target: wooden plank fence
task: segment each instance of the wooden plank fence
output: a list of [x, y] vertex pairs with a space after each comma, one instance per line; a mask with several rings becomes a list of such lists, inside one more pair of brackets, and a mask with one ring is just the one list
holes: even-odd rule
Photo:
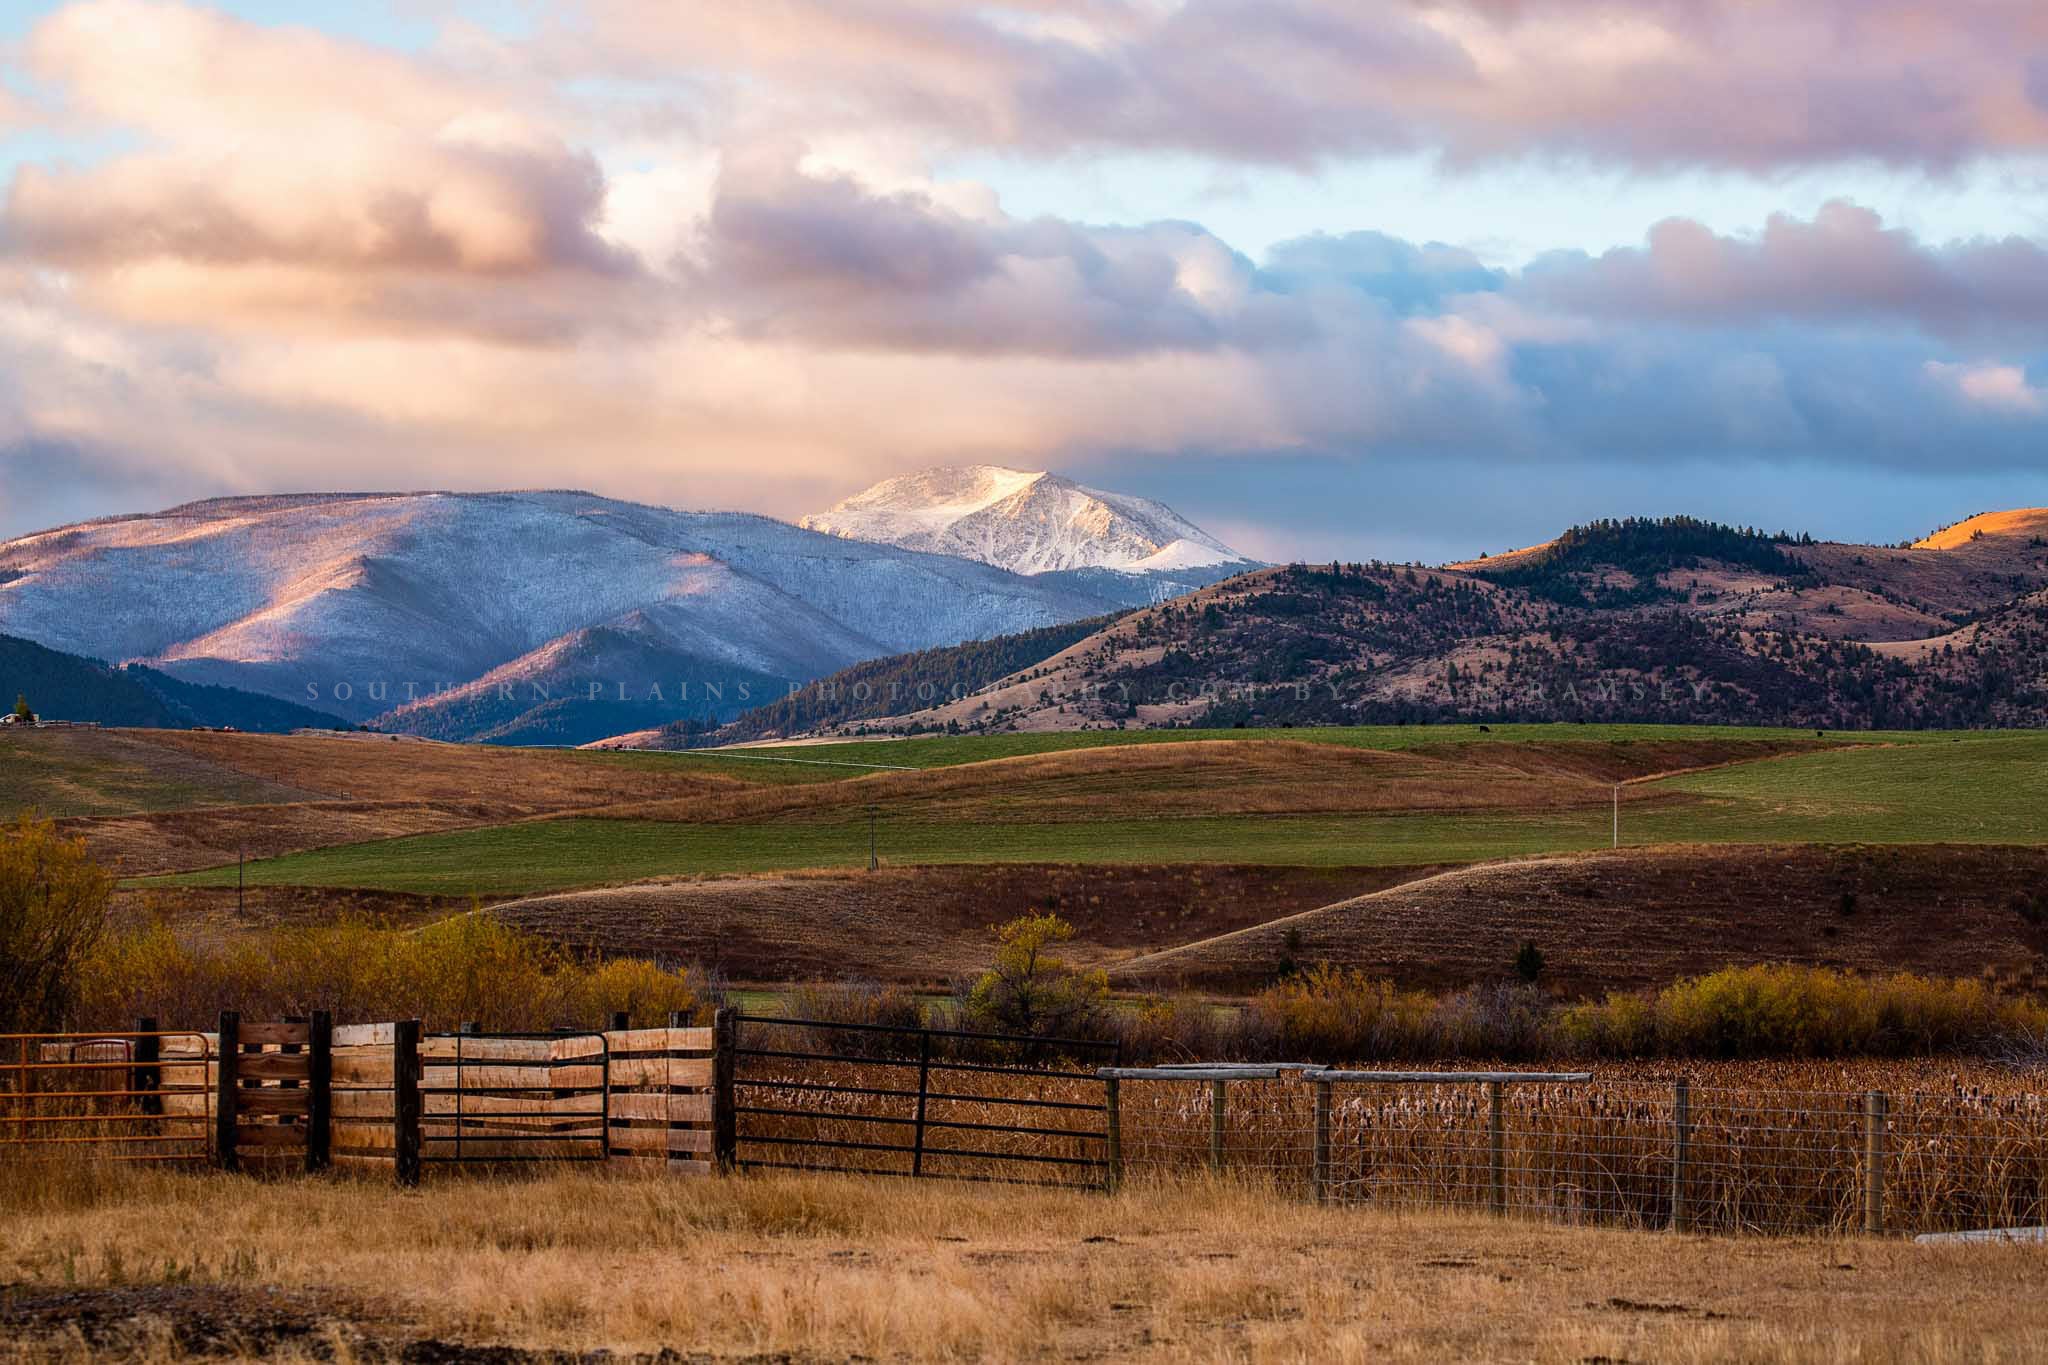
[[418, 1020], [334, 1027], [323, 1013], [304, 1021], [254, 1022], [225, 1011], [215, 1037], [232, 1040], [213, 1059], [159, 1067], [211, 1092], [195, 1096], [213, 1125], [212, 1160], [226, 1170], [341, 1167], [390, 1169], [401, 1184], [417, 1184], [423, 1166], [581, 1160], [613, 1162], [678, 1175], [703, 1175], [715, 1170], [719, 1148], [714, 1097], [716, 1027], [689, 1027], [677, 1016], [668, 1027], [529, 1035], [422, 1034]]

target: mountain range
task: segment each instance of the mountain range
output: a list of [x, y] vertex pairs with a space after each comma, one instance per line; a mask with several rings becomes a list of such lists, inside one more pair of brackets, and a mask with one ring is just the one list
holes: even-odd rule
[[[0, 631], [70, 655], [141, 665], [175, 681], [233, 688], [381, 728], [448, 739], [575, 744], [678, 719], [722, 720], [852, 663], [1095, 617], [1221, 576], [1221, 566], [1188, 584], [1075, 548], [1086, 529], [1069, 525], [1059, 567], [1023, 574], [978, 559], [811, 530], [749, 513], [676, 511], [570, 491], [491, 493], [304, 494], [222, 499], [62, 527], [0, 544]], [[1150, 525], [1210, 554], [1230, 555], [1167, 509], [1132, 499]], [[1127, 549], [1135, 520], [1103, 528]], [[916, 512], [899, 490], [894, 506]]]
[[[989, 662], [971, 687], [932, 696], [902, 667], [880, 660], [745, 715], [714, 735], [659, 736], [657, 744], [725, 742], [792, 734], [1063, 729], [1109, 725], [1273, 725], [1503, 719], [1775, 724], [1835, 728], [2048, 726], [2048, 508], [1982, 514], [1905, 546], [1834, 544], [1677, 517], [1595, 522], [1523, 551], [1435, 568], [1381, 563], [1294, 565], [1253, 570], [1168, 602], [1125, 612], [1078, 639], [1043, 636], [1044, 650], [1017, 650], [997, 641], [921, 655], [917, 675], [956, 679]], [[871, 690], [856, 703], [849, 684], [858, 676], [887, 676], [896, 685], [887, 700]]]
[[1254, 564], [1159, 502], [1090, 488], [1049, 472], [978, 465], [935, 469], [882, 481], [823, 512], [802, 518], [802, 527], [835, 535], [972, 559], [1022, 574], [1107, 568], [1130, 573], [1176, 573], [1223, 568], [1235, 573]]

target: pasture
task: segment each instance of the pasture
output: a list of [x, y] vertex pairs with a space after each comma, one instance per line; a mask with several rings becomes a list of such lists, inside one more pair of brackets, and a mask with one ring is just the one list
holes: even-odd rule
[[[1842, 745], [1741, 731], [1712, 741], [1663, 734], [1612, 739], [1556, 738], [1554, 725], [1541, 741], [1474, 735], [1462, 750], [1431, 726], [1430, 755], [1385, 750], [1365, 764], [1325, 763], [1299, 757], [1315, 733], [1292, 732], [1273, 771], [1259, 772], [1257, 746], [1209, 745], [1197, 765], [1109, 764], [1070, 749], [972, 761], [959, 757], [979, 741], [941, 740], [830, 746], [831, 753], [878, 752], [927, 760], [919, 774], [808, 767], [837, 776], [791, 790], [778, 779], [765, 794], [722, 789], [647, 808], [652, 820], [626, 805], [458, 831], [305, 850], [250, 864], [249, 884], [351, 887], [423, 894], [521, 895], [671, 876], [867, 866], [870, 806], [875, 807], [876, 852], [891, 865], [1004, 863], [1185, 863], [1343, 867], [1435, 865], [1597, 849], [1611, 842], [1611, 780], [1623, 777], [1622, 844], [2038, 844], [2048, 840], [2048, 736], [2031, 733], [1928, 737]], [[1677, 750], [1678, 775], [1629, 770], [1653, 742], [1704, 746]], [[169, 879], [179, 886], [233, 886], [235, 868], [216, 866]], [[688, 755], [675, 760], [701, 772], [716, 764], [780, 768], [761, 759]], [[1002, 736], [984, 742], [996, 752], [1039, 736]], [[1373, 740], [1422, 734], [1420, 727], [1372, 733]], [[828, 746], [792, 748], [806, 760]]]

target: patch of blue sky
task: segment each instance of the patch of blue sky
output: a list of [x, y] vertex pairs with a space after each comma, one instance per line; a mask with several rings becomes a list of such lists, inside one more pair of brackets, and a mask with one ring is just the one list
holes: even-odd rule
[[1984, 236], [2048, 236], [2048, 158], [2007, 158], [1977, 162], [1943, 174], [1874, 165], [1819, 167], [1770, 175], [1700, 171], [1649, 173], [1534, 160], [1454, 170], [1428, 155], [1349, 160], [1312, 172], [1224, 164], [1188, 154], [1128, 153], [1037, 158], [979, 153], [950, 157], [936, 169], [942, 178], [980, 181], [994, 189], [1007, 213], [1020, 217], [1052, 216], [1094, 223], [1135, 223], [1173, 219], [1196, 221], [1254, 260], [1264, 260], [1275, 245], [1312, 234], [1376, 231], [1414, 243], [1441, 242], [1468, 249], [1485, 265], [1514, 268], [1549, 250], [1598, 251], [1640, 244], [1650, 226], [1665, 218], [1686, 216], [1722, 233], [1755, 233], [1776, 211], [1807, 219], [1831, 199], [1849, 199], [1878, 211], [1886, 223], [1936, 242]]

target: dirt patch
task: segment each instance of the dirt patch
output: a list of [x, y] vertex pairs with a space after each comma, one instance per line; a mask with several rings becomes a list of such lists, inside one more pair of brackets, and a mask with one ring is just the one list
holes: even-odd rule
[[[200, 1284], [72, 1288], [0, 1285], [0, 1360], [98, 1359], [183, 1360], [288, 1358], [421, 1365], [624, 1365], [628, 1362], [668, 1365], [714, 1360], [713, 1356], [664, 1350], [657, 1353], [618, 1354], [606, 1349], [563, 1352], [454, 1341], [416, 1333], [390, 1312], [326, 1293]], [[715, 1358], [759, 1365], [789, 1365], [797, 1358], [781, 1354]]]
[[1032, 910], [1054, 909], [1077, 927], [1072, 958], [1104, 963], [1258, 923], [1442, 870], [1436, 867], [1328, 869], [1221, 865], [1008, 865], [883, 868], [872, 872], [710, 878], [543, 896], [508, 903], [490, 911], [513, 924], [582, 950], [714, 965], [736, 980], [771, 982], [858, 977], [902, 983], [941, 983], [987, 964], [991, 926]]
[[1111, 971], [1122, 982], [1243, 990], [1269, 981], [1282, 961], [1338, 963], [1388, 977], [1403, 985], [1444, 989], [1502, 976], [1523, 941], [1534, 941], [1546, 955], [1545, 982], [1572, 994], [1654, 985], [1734, 964], [1788, 962], [1870, 971], [1914, 971], [1943, 976], [1987, 976], [2022, 989], [2048, 981], [2048, 849], [1995, 846], [1730, 846], [1635, 849], [1532, 859], [1466, 868], [1122, 964]]

